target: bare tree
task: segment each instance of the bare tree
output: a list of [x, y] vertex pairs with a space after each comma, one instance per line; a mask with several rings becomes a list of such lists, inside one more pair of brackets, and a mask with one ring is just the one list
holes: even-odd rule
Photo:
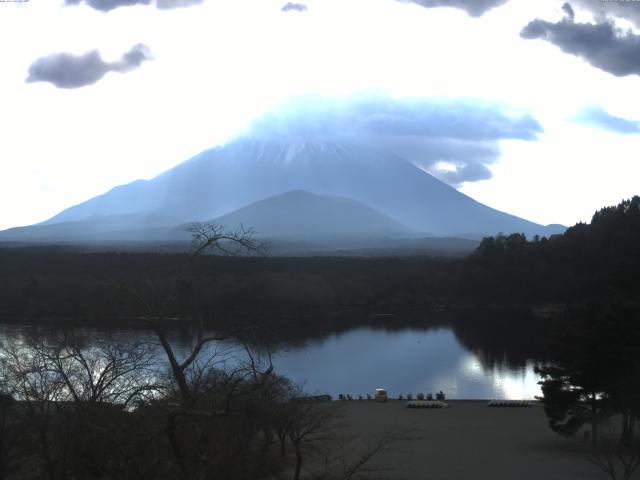
[[275, 427], [281, 442], [281, 453], [285, 453], [281, 433], [286, 432], [295, 454], [295, 464], [292, 476], [296, 480], [303, 478], [303, 464], [308, 472], [304, 477], [313, 480], [354, 480], [362, 475], [370, 475], [385, 469], [370, 466], [372, 459], [388, 449], [393, 442], [402, 435], [400, 431], [388, 430], [371, 439], [362, 439], [359, 435], [345, 433], [341, 420], [341, 411], [342, 405], [333, 403], [306, 403], [303, 398], [293, 399], [281, 405], [279, 420]]
[[[144, 290], [125, 287], [142, 305], [146, 314], [144, 319], [157, 338], [165, 355], [169, 368], [171, 382], [175, 388], [179, 402], [170, 409], [165, 417], [165, 432], [174, 458], [183, 478], [192, 478], [196, 471], [202, 471], [211, 460], [210, 454], [193, 455], [195, 451], [202, 450], [203, 441], [200, 445], [184, 443], [183, 438], [212, 437], [211, 429], [205, 435], [206, 428], [215, 428], [210, 419], [230, 414], [232, 400], [245, 396], [249, 396], [260, 390], [267, 382], [273, 370], [269, 354], [267, 367], [256, 359], [255, 353], [244, 344], [245, 359], [234, 363], [231, 369], [219, 367], [229, 357], [222, 347], [227, 340], [237, 340], [252, 329], [235, 330], [221, 334], [205, 335], [202, 317], [198, 314], [169, 314], [181, 292], [178, 280], [168, 289], [160, 290], [151, 279], [146, 279]], [[264, 254], [264, 246], [254, 239], [254, 230], [241, 228], [235, 231], [228, 231], [223, 227], [214, 223], [194, 223], [190, 229], [193, 239], [191, 261], [184, 269], [190, 268], [196, 258], [207, 251], [225, 255]], [[181, 319], [196, 325], [197, 330], [195, 342], [189, 351], [180, 358], [170, 341], [164, 324], [169, 320]], [[216, 398], [224, 398], [224, 408], [218, 409], [215, 402]], [[206, 463], [200, 460], [207, 458]]]
[[375, 457], [384, 452], [401, 436], [401, 432], [396, 430], [387, 430], [371, 440], [364, 440], [355, 435], [347, 435], [343, 432], [333, 435], [330, 442], [325, 443], [324, 447], [321, 451], [321, 467], [308, 478], [312, 480], [355, 480], [363, 475], [367, 478], [372, 478], [371, 475], [389, 470], [388, 468], [376, 467], [371, 466], [371, 462]]
[[127, 408], [135, 401], [148, 395], [153, 396], [161, 386], [155, 377], [155, 362], [149, 345], [139, 342], [111, 342], [100, 340], [85, 346], [77, 339], [65, 336], [48, 344], [38, 344], [39, 354], [48, 362], [48, 368], [62, 380], [68, 396], [79, 405], [85, 404], [108, 403]]
[[588, 461], [605, 473], [613, 480], [629, 480], [640, 466], [640, 440], [631, 438], [625, 438], [620, 441], [620, 436], [611, 422], [601, 427], [601, 435], [598, 443], [587, 456]]
[[50, 480], [56, 480], [56, 457], [52, 440], [52, 425], [55, 413], [59, 402], [67, 399], [64, 381], [50, 366], [47, 359], [43, 354], [42, 342], [27, 340], [25, 344], [2, 347], [1, 358], [2, 375], [6, 390], [15, 398], [20, 401], [20, 408], [16, 408], [16, 414], [20, 415], [22, 422], [35, 437], [40, 456], [43, 462], [45, 472]]
[[[123, 412], [136, 400], [155, 395], [158, 387], [154, 377], [152, 355], [147, 346], [135, 342], [113, 343], [101, 341], [86, 345], [68, 336], [50, 339], [29, 339], [2, 349], [1, 376], [4, 382], [4, 389], [19, 402], [11, 411], [20, 428], [28, 437], [23, 446], [23, 457], [29, 458], [33, 438], [42, 462], [42, 469], [50, 480], [70, 478], [79, 472], [91, 470], [97, 462], [90, 459], [98, 459], [104, 463], [117, 453], [114, 448], [122, 443], [120, 429], [129, 419]], [[37, 468], [33, 476], [39, 476]]]
[[219, 254], [236, 256], [243, 254], [260, 255], [266, 253], [266, 245], [255, 239], [255, 230], [251, 228], [246, 229], [241, 225], [237, 230], [227, 230], [224, 226], [211, 222], [197, 222], [192, 224], [189, 230], [191, 232], [193, 241], [193, 249], [192, 258], [195, 257], [208, 250]]
[[297, 403], [291, 402], [292, 411], [288, 431], [288, 436], [295, 452], [295, 462], [294, 480], [299, 480], [301, 476], [303, 461], [304, 448], [309, 445], [318, 443], [327, 439], [331, 430], [331, 424], [337, 413], [336, 406], [332, 405], [321, 405]]
[[[196, 361], [206, 348], [213, 343], [218, 343], [237, 337], [238, 330], [228, 334], [204, 336], [202, 317], [198, 315], [188, 315], [185, 320], [196, 321], [198, 330], [196, 341], [190, 352], [183, 359], [179, 360], [168, 338], [166, 330], [161, 326], [163, 321], [168, 319], [175, 320], [175, 317], [167, 317], [167, 311], [170, 305], [175, 302], [178, 295], [178, 286], [176, 281], [169, 290], [164, 292], [160, 291], [151, 280], [147, 279], [145, 283], [146, 287], [146, 295], [142, 292], [130, 287], [125, 287], [139, 302], [145, 310], [146, 314], [144, 318], [158, 339], [168, 361], [173, 378], [180, 392], [181, 398], [184, 405], [189, 405], [194, 401], [192, 387], [187, 377], [190, 368], [194, 367], [201, 370]], [[226, 255], [239, 255], [243, 253], [258, 254], [265, 254], [265, 246], [254, 238], [255, 230], [242, 227], [238, 230], [230, 231], [212, 221], [203, 223], [193, 223], [189, 229], [192, 235], [193, 241], [191, 260], [208, 251], [212, 251]]]

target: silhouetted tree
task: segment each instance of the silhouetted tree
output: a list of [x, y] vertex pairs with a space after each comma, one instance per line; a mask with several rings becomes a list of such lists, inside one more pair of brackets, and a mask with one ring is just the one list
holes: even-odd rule
[[552, 345], [554, 360], [552, 364], [536, 370], [542, 378], [543, 403], [552, 429], [561, 435], [572, 435], [586, 423], [591, 423], [593, 443], [597, 444], [597, 424], [615, 414], [620, 414], [622, 419], [622, 442], [629, 444], [633, 442], [635, 420], [638, 414], [638, 401], [640, 397], [640, 362], [636, 353], [640, 347], [640, 323], [637, 309], [629, 306], [614, 304], [605, 308], [595, 306], [585, 307], [567, 313], [562, 325], [554, 335]]
[[237, 230], [228, 230], [224, 226], [211, 222], [197, 222], [192, 224], [189, 230], [192, 235], [193, 249], [192, 253], [193, 257], [197, 256], [208, 251], [219, 254], [235, 256], [245, 253], [250, 255], [263, 254], [266, 252], [265, 244], [255, 239], [255, 230], [251, 228], [246, 229], [241, 225]]

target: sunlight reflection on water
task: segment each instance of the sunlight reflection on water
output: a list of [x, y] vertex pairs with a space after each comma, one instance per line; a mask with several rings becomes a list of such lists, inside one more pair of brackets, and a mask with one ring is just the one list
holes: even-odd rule
[[471, 399], [531, 399], [540, 392], [532, 361], [522, 368], [512, 368], [505, 363], [491, 367], [483, 365], [479, 358], [459, 343], [450, 329], [445, 328], [426, 330], [405, 329], [393, 332], [368, 328], [359, 328], [308, 344], [307, 348], [293, 349], [278, 355], [273, 361], [277, 370], [295, 380], [304, 382], [309, 391], [336, 395], [340, 393], [362, 394], [371, 393], [376, 387], [385, 387], [393, 397], [401, 393], [434, 393], [440, 390], [444, 391], [448, 398]]

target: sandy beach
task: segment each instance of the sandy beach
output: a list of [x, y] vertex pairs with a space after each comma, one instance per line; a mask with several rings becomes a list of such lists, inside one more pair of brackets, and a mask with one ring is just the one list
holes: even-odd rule
[[373, 438], [390, 428], [398, 428], [404, 431], [390, 449], [375, 458], [373, 465], [393, 469], [379, 472], [376, 477], [407, 480], [430, 479], [463, 480], [473, 479], [518, 480], [542, 480], [603, 479], [607, 477], [587, 461], [588, 441], [583, 439], [566, 439], [558, 436], [549, 429], [543, 408], [539, 404], [526, 408], [489, 408], [486, 401], [461, 401], [447, 401], [449, 409], [408, 409], [403, 401], [391, 401], [384, 403], [369, 401], [356, 401], [344, 402], [343, 419], [345, 430], [366, 438]]

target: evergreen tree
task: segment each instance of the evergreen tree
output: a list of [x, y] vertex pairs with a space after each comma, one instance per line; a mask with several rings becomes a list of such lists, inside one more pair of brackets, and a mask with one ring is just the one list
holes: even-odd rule
[[543, 395], [542, 399], [551, 429], [556, 433], [569, 436], [574, 434], [587, 423], [591, 424], [593, 442], [597, 444], [597, 426], [600, 421], [619, 413], [622, 418], [622, 442], [631, 443], [634, 435], [635, 420], [640, 412], [640, 363], [637, 352], [640, 347], [640, 317], [637, 309], [630, 305], [613, 304], [606, 307], [591, 306], [568, 312], [562, 325], [554, 334], [551, 346], [555, 361], [550, 365], [536, 369], [542, 378], [541, 384]]

